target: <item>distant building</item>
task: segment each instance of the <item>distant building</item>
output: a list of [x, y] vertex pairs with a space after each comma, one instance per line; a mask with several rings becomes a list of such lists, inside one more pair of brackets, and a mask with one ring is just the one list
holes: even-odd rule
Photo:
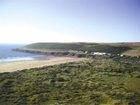
[[91, 55], [112, 55], [110, 53], [100, 52], [91, 52]]
[[120, 56], [122, 57], [125, 56], [121, 54]]
[[85, 54], [89, 53], [87, 52], [89, 51], [85, 51]]

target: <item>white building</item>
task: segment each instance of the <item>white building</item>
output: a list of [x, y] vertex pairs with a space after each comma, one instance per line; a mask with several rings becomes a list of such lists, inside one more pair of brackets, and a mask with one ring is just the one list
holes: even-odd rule
[[95, 55], [112, 55], [110, 53], [100, 52], [93, 52], [90, 54]]

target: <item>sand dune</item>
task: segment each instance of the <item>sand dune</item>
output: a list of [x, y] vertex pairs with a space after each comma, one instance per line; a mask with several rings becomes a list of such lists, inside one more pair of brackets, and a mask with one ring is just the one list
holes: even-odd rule
[[66, 63], [71, 62], [77, 62], [87, 60], [86, 58], [81, 58], [67, 57], [59, 57], [55, 58], [52, 58], [48, 60], [40, 60], [26, 61], [12, 62], [8, 63], [0, 64], [0, 73], [7, 72], [12, 72], [20, 70], [34, 68], [46, 66], [55, 65]]

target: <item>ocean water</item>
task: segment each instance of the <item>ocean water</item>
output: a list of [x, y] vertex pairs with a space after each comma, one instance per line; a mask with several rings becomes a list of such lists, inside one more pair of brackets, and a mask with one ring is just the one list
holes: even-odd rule
[[[11, 49], [20, 48], [24, 46], [25, 45], [18, 45], [4, 44], [0, 44], [0, 63], [11, 62], [16, 61], [31, 60], [38, 59], [39, 58], [43, 58], [43, 56], [46, 56], [44, 55], [34, 54], [30, 53], [20, 52], [14, 51]], [[50, 57], [49, 55], [48, 59]]]

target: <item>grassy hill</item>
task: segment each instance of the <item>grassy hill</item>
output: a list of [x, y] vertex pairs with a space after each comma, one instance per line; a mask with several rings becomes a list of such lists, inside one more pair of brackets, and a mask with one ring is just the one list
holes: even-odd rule
[[106, 43], [102, 44], [94, 43], [34, 43], [36, 44], [31, 44], [24, 47], [22, 51], [26, 50], [35, 52], [36, 51], [40, 53], [52, 52], [69, 54], [70, 52], [76, 53], [88, 51], [86, 55], [93, 51], [101, 51], [115, 54], [112, 56], [93, 56], [95, 57], [90, 56], [89, 61], [77, 63], [76, 62], [57, 65], [46, 67], [37, 68], [20, 71], [9, 73], [0, 73], [0, 105], [140, 105], [140, 57], [125, 56], [121, 56], [115, 55], [119, 53], [134, 54], [133, 50], [139, 51], [139, 43]]
[[62, 50], [67, 51], [71, 50], [76, 51], [88, 51], [89, 53], [92, 52], [102, 52], [111, 53], [115, 54], [122, 53], [124, 52], [132, 49], [133, 48], [125, 44], [120, 44], [116, 45], [118, 44], [104, 43], [32, 43], [34, 44], [30, 44], [26, 46], [25, 47], [25, 48], [32, 49], [42, 49], [57, 50]]
[[140, 42], [131, 43], [129, 42], [127, 43], [111, 43], [111, 45], [118, 46], [128, 46], [130, 49], [123, 52], [122, 54], [129, 56], [140, 56]]
[[97, 57], [87, 62], [75, 63], [70, 63], [52, 66], [33, 69], [14, 72], [12, 73], [0, 73], [0, 105], [140, 105], [140, 60], [137, 58], [125, 57], [121, 58], [123, 57], [105, 58]]
[[131, 48], [131, 50], [129, 50], [123, 53], [124, 54], [130, 56], [140, 56], [140, 43], [128, 43], [128, 46], [132, 47]]

